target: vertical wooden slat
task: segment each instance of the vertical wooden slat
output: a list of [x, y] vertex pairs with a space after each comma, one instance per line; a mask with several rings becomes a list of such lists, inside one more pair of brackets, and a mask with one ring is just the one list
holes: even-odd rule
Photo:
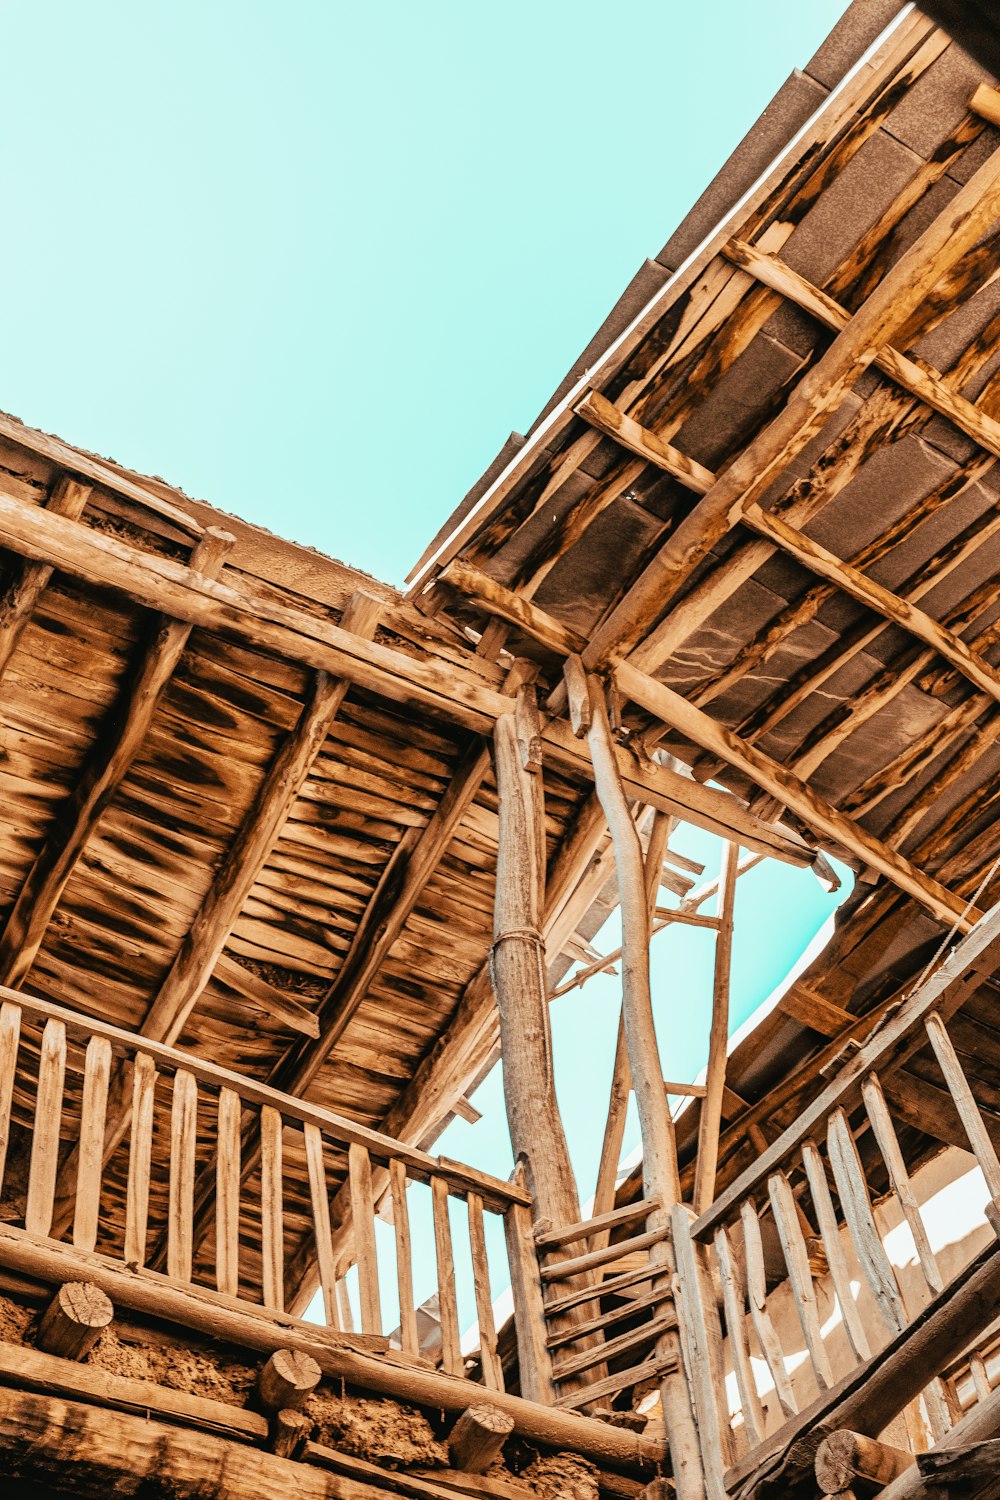
[[46, 1022], [42, 1037], [24, 1227], [29, 1233], [43, 1237], [49, 1235], [53, 1214], [66, 1060], [66, 1036], [64, 1023], [53, 1018]]
[[972, 1378], [977, 1402], [982, 1402], [991, 1394], [992, 1388], [983, 1358], [978, 1354], [973, 1354], [970, 1359], [970, 1371]]
[[471, 1191], [468, 1195], [468, 1209], [470, 1244], [479, 1331], [483, 1382], [490, 1389], [503, 1390], [503, 1372], [497, 1349], [497, 1337], [493, 1312], [488, 1260], [486, 1246], [482, 1197]]
[[442, 1344], [442, 1367], [447, 1374], [464, 1375], [464, 1364], [461, 1353], [452, 1241], [448, 1208], [448, 1187], [445, 1180], [435, 1176], [431, 1180], [434, 1231]]
[[13, 1091], [16, 1072], [21, 1018], [20, 1006], [6, 1000], [0, 1007], [0, 1192], [3, 1183], [10, 1132]]
[[704, 1097], [701, 1105], [693, 1200], [696, 1212], [701, 1213], [713, 1203], [728, 1058], [730, 992], [735, 896], [739, 857], [739, 845], [727, 842], [723, 850], [720, 878], [719, 925], [716, 935], [711, 1022]]
[[90, 1039], [86, 1051], [80, 1129], [77, 1184], [73, 1228], [73, 1245], [87, 1251], [95, 1250], [97, 1238], [105, 1127], [112, 1054], [110, 1044], [106, 1038], [94, 1036]]
[[714, 1239], [720, 1274], [727, 1328], [744, 1423], [751, 1449], [762, 1440], [764, 1433], [764, 1417], [751, 1364], [746, 1330], [744, 1298], [726, 1229], [721, 1226]]
[[778, 1235], [789, 1276], [791, 1291], [812, 1367], [820, 1389], [830, 1389], [835, 1382], [828, 1355], [823, 1342], [812, 1276], [809, 1266], [807, 1249], [791, 1187], [784, 1172], [772, 1173], [768, 1181], [768, 1189]]
[[894, 1273], [876, 1229], [863, 1169], [845, 1112], [838, 1108], [831, 1117], [828, 1126], [828, 1146], [831, 1164], [845, 1218], [860, 1266], [874, 1297], [882, 1318], [890, 1333], [900, 1332], [906, 1326], [907, 1314]]
[[985, 1127], [974, 1097], [949, 1036], [939, 1015], [935, 1013], [927, 1017], [924, 1024], [939, 1065], [978, 1164], [983, 1173], [991, 1199], [1000, 1207], [1000, 1160]]
[[184, 1069], [178, 1069], [174, 1077], [172, 1094], [167, 1263], [168, 1275], [176, 1280], [190, 1283], [192, 1268], [192, 1231], [197, 1112], [197, 1087], [194, 1077]]
[[132, 1114], [126, 1205], [125, 1260], [136, 1267], [145, 1264], [154, 1101], [157, 1072], [152, 1060], [146, 1053], [137, 1053], [133, 1065]]
[[337, 1301], [336, 1272], [333, 1253], [329, 1195], [321, 1132], [318, 1126], [307, 1122], [304, 1126], [304, 1136], [318, 1265], [327, 1326], [341, 1330], [341, 1319]]
[[725, 1500], [724, 1468], [727, 1440], [730, 1432], [726, 1407], [721, 1404], [713, 1372], [720, 1351], [712, 1349], [702, 1289], [702, 1281], [690, 1232], [689, 1208], [675, 1203], [670, 1215], [677, 1278], [681, 1331], [686, 1348], [688, 1369], [700, 1442], [705, 1500]]
[[877, 1144], [884, 1160], [893, 1190], [911, 1232], [924, 1277], [931, 1291], [936, 1294], [943, 1290], [944, 1284], [912, 1187], [878, 1076], [873, 1073], [862, 1084], [862, 1096]]
[[337, 1302], [339, 1313], [339, 1321], [341, 1329], [346, 1332], [355, 1332], [355, 1324], [346, 1281], [343, 1277], [339, 1277], [336, 1284]]
[[366, 1149], [358, 1144], [352, 1143], [348, 1150], [350, 1195], [359, 1283], [362, 1332], [380, 1334], [382, 1330], [374, 1219], [374, 1203], [370, 1157]]
[[265, 1305], [281, 1312], [284, 1308], [284, 1244], [283, 1221], [282, 1143], [283, 1121], [280, 1112], [271, 1106], [261, 1107], [261, 1210], [263, 1299]]
[[[526, 1398], [548, 1406], [556, 1403], [551, 1362], [546, 1340], [546, 1321], [530, 1210], [522, 1204], [515, 1203], [508, 1206], [504, 1216], [505, 1233], [513, 1299], [521, 1392]], [[519, 1171], [517, 1180], [523, 1184], [523, 1173]]]
[[394, 1158], [389, 1163], [389, 1172], [395, 1239], [401, 1339], [402, 1349], [406, 1354], [417, 1355], [419, 1348], [414, 1301], [412, 1273], [412, 1254], [407, 1197], [406, 1167], [402, 1161]]
[[850, 1275], [823, 1162], [816, 1144], [811, 1140], [803, 1143], [802, 1155], [811, 1196], [833, 1284], [849, 1341], [859, 1360], [866, 1361], [870, 1356], [870, 1347], [864, 1325], [852, 1293]]
[[741, 1223], [743, 1229], [747, 1276], [747, 1289], [751, 1318], [763, 1353], [772, 1377], [779, 1402], [786, 1416], [796, 1415], [796, 1407], [780, 1344], [766, 1306], [766, 1275], [759, 1221], [754, 1204], [747, 1199], [741, 1206]]
[[239, 1294], [239, 1241], [241, 1142], [240, 1132], [241, 1100], [233, 1089], [221, 1088], [218, 1099], [216, 1173], [216, 1286], [221, 1293], [236, 1298]]

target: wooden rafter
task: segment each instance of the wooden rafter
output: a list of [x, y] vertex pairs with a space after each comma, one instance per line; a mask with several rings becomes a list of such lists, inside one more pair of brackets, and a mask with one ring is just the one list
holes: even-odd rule
[[[4, 674], [14, 651], [32, 616], [40, 595], [50, 580], [54, 570], [50, 564], [26, 559], [20, 563], [19, 570], [0, 600], [0, 677]], [[73, 520], [79, 519], [91, 495], [90, 487], [65, 474], [56, 485], [45, 507], [49, 512]]]
[[[192, 628], [188, 622], [162, 618], [121, 703], [115, 705], [108, 734], [96, 744], [69, 799], [57, 815], [55, 825], [23, 885], [0, 938], [0, 983], [19, 986], [30, 972], [59, 899], [106, 808], [141, 749], [162, 694], [177, 667]], [[229, 533], [212, 527], [198, 540], [191, 557], [191, 571], [207, 579], [219, 571], [234, 539]]]
[[677, 527], [592, 637], [585, 659], [589, 667], [629, 654], [640, 642], [671, 599], [711, 549], [739, 519], [745, 507], [756, 502], [821, 429], [860, 374], [923, 302], [942, 276], [972, 247], [1000, 214], [1000, 153], [994, 153], [891, 269], [821, 357], [795, 386], [781, 412], [739, 455]]

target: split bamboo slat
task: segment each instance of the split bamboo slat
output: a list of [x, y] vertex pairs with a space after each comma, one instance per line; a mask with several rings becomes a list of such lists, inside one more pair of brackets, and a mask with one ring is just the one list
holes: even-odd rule
[[460, 1334], [457, 1305], [453, 1248], [448, 1208], [449, 1198], [446, 1182], [436, 1176], [431, 1182], [434, 1233], [442, 1346], [442, 1366], [447, 1374], [462, 1374], [464, 1367], [460, 1347]]
[[222, 1294], [238, 1297], [239, 1273], [240, 1155], [240, 1100], [232, 1089], [222, 1088], [218, 1101], [216, 1187], [216, 1285]]
[[329, 1193], [323, 1149], [322, 1134], [316, 1125], [308, 1122], [303, 1126], [314, 1230], [316, 1240], [317, 1262], [326, 1321], [328, 1326], [339, 1330], [342, 1326], [337, 1289], [336, 1266], [333, 1253]]
[[83, 1094], [80, 1126], [79, 1159], [72, 1242], [80, 1249], [92, 1251], [97, 1241], [104, 1135], [112, 1055], [110, 1045], [106, 1038], [92, 1037], [86, 1049]]
[[145, 1265], [148, 1217], [154, 1102], [157, 1071], [152, 1059], [143, 1051], [136, 1055], [133, 1066], [132, 1115], [127, 1188], [125, 1254], [126, 1262], [137, 1266]]
[[42, 1036], [24, 1226], [29, 1234], [46, 1237], [51, 1226], [53, 1214], [67, 1048], [66, 1029], [61, 1021], [51, 1019], [46, 1022]]
[[263, 1296], [264, 1304], [279, 1311], [284, 1310], [284, 1249], [282, 1163], [282, 1144], [283, 1122], [280, 1113], [270, 1105], [261, 1110], [261, 1207]]
[[193, 1207], [198, 1091], [194, 1077], [185, 1069], [178, 1069], [174, 1076], [172, 1098], [168, 1224], [168, 1274], [174, 1279], [186, 1282], [191, 1281], [193, 1245]]

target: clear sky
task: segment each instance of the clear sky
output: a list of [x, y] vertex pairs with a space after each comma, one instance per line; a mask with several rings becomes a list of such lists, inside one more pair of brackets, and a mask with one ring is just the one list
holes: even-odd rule
[[804, 64], [844, 7], [840, 0], [633, 1], [621, 9], [589, 0], [405, 0], [145, 0], [34, 0], [3, 6], [4, 294], [0, 308], [0, 407], [65, 438], [177, 483], [191, 493], [396, 582], [513, 429], [525, 430], [646, 256], [655, 254], [793, 67]]
[[[30, 423], [174, 483], [215, 504], [397, 583], [512, 429], [525, 430], [647, 255], [654, 255], [791, 70], [806, 61], [844, 8], [840, 0], [636, 1], [619, 9], [589, 0], [440, 0], [347, 4], [340, 0], [36, 1], [3, 7], [5, 232], [0, 310], [0, 405]], [[738, 1025], [771, 990], [835, 906], [811, 875], [770, 864], [740, 884], [732, 1019]], [[593, 1190], [620, 1001], [616, 981], [603, 978], [553, 1005], [557, 1082], [584, 1199]], [[709, 935], [675, 930], [656, 939], [654, 978], [664, 1069], [679, 1080], [694, 1078], [704, 1060], [711, 964]], [[510, 1169], [497, 1075], [480, 1090], [483, 1124], [452, 1126], [441, 1149], [501, 1172]], [[712, 841], [688, 831], [677, 842], [713, 866], [719, 855]], [[434, 1270], [426, 1252], [418, 1269], [418, 1295], [429, 1292]], [[598, 941], [616, 946], [614, 922]]]

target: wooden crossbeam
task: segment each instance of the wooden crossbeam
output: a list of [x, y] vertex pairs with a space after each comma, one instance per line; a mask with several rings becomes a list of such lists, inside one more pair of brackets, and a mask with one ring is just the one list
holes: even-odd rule
[[962, 931], [968, 931], [981, 914], [974, 909], [967, 911], [960, 899], [838, 810], [797, 777], [754, 746], [749, 745], [671, 689], [623, 661], [615, 671], [620, 688], [627, 697], [704, 749], [748, 776], [753, 783], [785, 805], [814, 830], [883, 875], [948, 925], [956, 921]]
[[[1000, 423], [957, 392], [937, 374], [889, 346], [885, 346], [876, 353], [873, 363], [892, 380], [919, 400], [948, 419], [989, 453], [1000, 458]], [[839, 332], [851, 321], [851, 313], [832, 297], [813, 285], [779, 258], [739, 240], [731, 240], [723, 249], [726, 257], [761, 283], [793, 302], [828, 328]]]
[[[54, 571], [52, 565], [39, 561], [25, 560], [20, 563], [19, 571], [0, 600], [0, 678], [4, 674], [15, 649], [31, 618], [38, 600]], [[69, 476], [63, 476], [56, 485], [45, 507], [49, 513], [73, 520], [79, 519], [91, 495], [90, 487]]]
[[745, 506], [757, 501], [819, 432], [859, 376], [933, 290], [939, 280], [1000, 216], [1000, 153], [995, 151], [887, 274], [826, 351], [796, 385], [781, 412], [744, 449], [682, 521], [596, 631], [585, 654], [585, 664], [591, 668], [631, 653], [676, 593], [715, 544], [737, 523]]
[[[162, 694], [177, 667], [192, 628], [189, 622], [163, 617], [123, 698], [114, 706], [107, 735], [97, 742], [69, 799], [56, 815], [55, 824], [21, 889], [0, 939], [0, 982], [16, 987], [23, 983], [34, 962], [59, 899], [113, 795], [128, 772], [145, 739]], [[197, 543], [191, 557], [191, 569], [207, 579], [218, 572], [235, 539], [227, 532], [211, 527]]]

